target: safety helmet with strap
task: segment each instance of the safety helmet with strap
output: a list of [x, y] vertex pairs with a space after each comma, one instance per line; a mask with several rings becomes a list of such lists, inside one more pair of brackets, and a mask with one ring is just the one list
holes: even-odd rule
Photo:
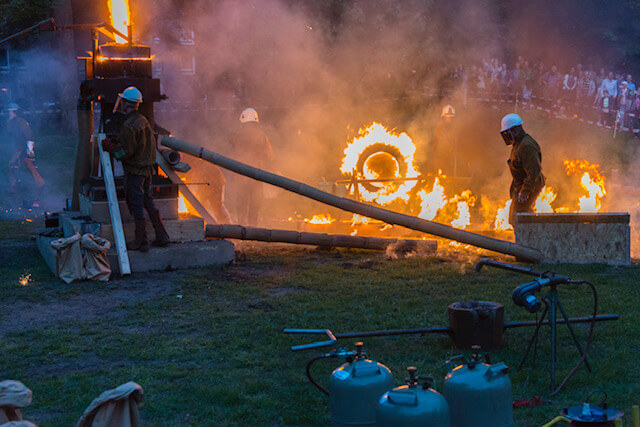
[[441, 115], [442, 118], [449, 117], [454, 117], [455, 115], [455, 110], [451, 105], [447, 105], [443, 107]]
[[142, 93], [136, 87], [132, 86], [126, 88], [123, 92], [119, 94], [119, 97], [127, 101], [134, 103], [141, 103], [143, 100]]

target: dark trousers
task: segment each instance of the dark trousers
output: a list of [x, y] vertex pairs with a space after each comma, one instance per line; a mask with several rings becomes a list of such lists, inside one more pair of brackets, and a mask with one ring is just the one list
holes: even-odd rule
[[145, 208], [150, 215], [158, 211], [154, 204], [152, 195], [150, 190], [151, 176], [134, 175], [126, 173], [125, 176], [125, 192], [127, 205], [131, 214], [136, 220], [145, 219], [144, 210]]

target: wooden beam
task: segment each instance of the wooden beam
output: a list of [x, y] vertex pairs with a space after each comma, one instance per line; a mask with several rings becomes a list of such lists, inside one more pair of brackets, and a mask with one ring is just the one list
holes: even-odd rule
[[179, 184], [179, 191], [204, 220], [206, 224], [218, 224], [196, 197], [173, 170], [163, 157], [160, 152], [156, 151], [156, 161], [158, 165], [172, 182], [175, 184]]
[[103, 150], [102, 143], [106, 136], [103, 132], [97, 135], [97, 143], [99, 150], [102, 170], [107, 196], [114, 236], [118, 257], [120, 274], [127, 275], [131, 274], [131, 270], [126, 245], [123, 227], [119, 207], [115, 184], [109, 153]]

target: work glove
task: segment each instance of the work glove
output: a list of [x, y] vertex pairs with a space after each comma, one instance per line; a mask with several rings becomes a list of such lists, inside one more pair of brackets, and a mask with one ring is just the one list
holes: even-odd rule
[[519, 192], [517, 197], [517, 201], [522, 204], [526, 203], [528, 201], [529, 197], [529, 195], [525, 193], [521, 192]]
[[34, 149], [35, 145], [34, 141], [27, 141], [26, 148], [26, 153], [27, 157], [32, 158], [36, 157], [35, 156], [35, 154]]
[[110, 153], [114, 153], [116, 146], [116, 142], [113, 138], [109, 137], [106, 137], [102, 142], [102, 146], [104, 150]]

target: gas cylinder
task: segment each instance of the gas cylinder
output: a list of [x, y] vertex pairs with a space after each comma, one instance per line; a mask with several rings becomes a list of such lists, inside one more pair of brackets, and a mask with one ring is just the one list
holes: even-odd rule
[[409, 377], [404, 385], [387, 392], [380, 398], [376, 412], [377, 427], [394, 427], [398, 426], [409, 427], [421, 427], [425, 426], [436, 427], [450, 427], [450, 418], [449, 407], [444, 397], [432, 388], [432, 378], [424, 377], [416, 377], [416, 367], [407, 367]]
[[452, 362], [456, 357], [447, 362], [449, 372], [444, 379], [443, 394], [449, 405], [452, 427], [505, 427], [513, 425], [512, 397], [512, 389], [511, 382], [507, 374], [508, 368], [504, 363], [489, 365], [488, 356], [485, 364], [480, 362], [480, 346], [473, 346], [473, 359], [454, 368]]
[[342, 365], [332, 372], [329, 383], [330, 413], [332, 425], [337, 426], [375, 426], [376, 418], [376, 406], [382, 394], [393, 388], [393, 378], [390, 370], [380, 363], [368, 359], [361, 342], [355, 344], [356, 349], [355, 354]]

